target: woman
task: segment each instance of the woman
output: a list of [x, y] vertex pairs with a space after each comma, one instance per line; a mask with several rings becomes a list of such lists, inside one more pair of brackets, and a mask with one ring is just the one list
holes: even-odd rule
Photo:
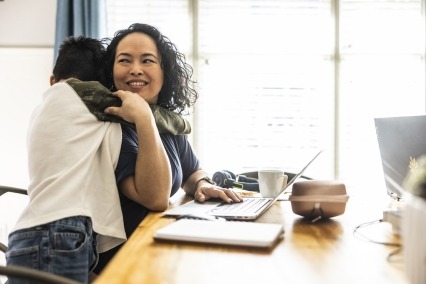
[[[135, 123], [135, 128], [122, 124], [123, 139], [121, 151], [116, 171], [117, 184], [120, 190], [122, 210], [127, 237], [129, 236], [150, 211], [164, 211], [168, 206], [169, 197], [182, 187], [187, 194], [193, 195], [195, 199], [201, 202], [213, 197], [222, 199], [227, 202], [241, 202], [242, 198], [231, 190], [215, 186], [201, 166], [185, 136], [168, 134], [159, 134], [155, 126], [149, 104], [155, 104], [181, 114], [194, 104], [198, 96], [191, 79], [192, 69], [185, 61], [185, 57], [168, 38], [164, 36], [154, 27], [144, 24], [133, 24], [127, 29], [118, 31], [107, 48], [106, 63], [106, 70], [109, 77], [109, 82], [125, 105], [132, 104], [134, 112], [125, 114], [119, 106], [106, 109], [107, 113], [120, 116], [126, 120]], [[96, 271], [98, 274], [118, 249], [102, 254]]]

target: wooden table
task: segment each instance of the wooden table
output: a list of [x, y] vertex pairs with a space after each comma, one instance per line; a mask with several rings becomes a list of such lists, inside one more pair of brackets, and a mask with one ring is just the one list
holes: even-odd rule
[[[285, 231], [284, 237], [273, 249], [269, 250], [209, 245], [158, 242], [153, 240], [153, 235], [156, 230], [174, 221], [174, 219], [165, 217], [160, 213], [152, 213], [143, 221], [127, 242], [94, 283], [148, 283], [152, 284], [163, 283], [172, 284], [176, 283], [189, 284], [212, 283], [257, 283], [261, 284], [278, 283], [340, 283], [407, 283], [403, 271], [403, 255], [399, 253], [387, 260], [388, 255], [397, 248], [371, 242], [353, 233], [355, 227], [363, 223], [381, 219], [383, 210], [390, 205], [384, 190], [366, 188], [359, 191], [347, 189], [350, 197], [344, 214], [325, 221], [314, 223], [308, 222], [292, 212], [290, 201], [280, 201], [273, 205], [257, 222], [280, 223], [284, 225]], [[385, 242], [400, 242], [399, 238], [393, 234], [391, 225], [384, 222], [361, 228], [358, 232], [370, 240]], [[190, 198], [181, 192], [173, 198], [173, 206], [186, 202]], [[370, 193], [376, 191], [376, 195]], [[367, 199], [367, 191], [370, 195]]]

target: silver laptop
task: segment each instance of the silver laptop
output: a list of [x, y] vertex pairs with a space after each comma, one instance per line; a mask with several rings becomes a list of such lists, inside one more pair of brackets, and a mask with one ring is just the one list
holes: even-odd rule
[[163, 214], [170, 216], [175, 216], [205, 214], [224, 218], [228, 220], [254, 220], [256, 219], [267, 210], [277, 201], [281, 194], [285, 192], [304, 172], [313, 161], [321, 154], [322, 150], [321, 150], [307, 163], [299, 173], [295, 175], [279, 193], [273, 198], [251, 197], [244, 198], [244, 201], [240, 203], [234, 203], [230, 204], [216, 200], [212, 201], [208, 200], [202, 203], [198, 202], [194, 200], [177, 207], [168, 210]]
[[387, 117], [379, 118], [375, 118], [374, 120], [384, 176], [386, 188], [388, 195], [395, 199], [400, 200], [404, 193], [403, 182], [409, 171], [411, 166], [415, 165], [415, 160], [426, 153], [426, 115], [420, 115], [416, 116]]
[[227, 245], [243, 246], [265, 248], [270, 248], [279, 240], [284, 233], [283, 225], [279, 224], [248, 222], [216, 222], [197, 220], [181, 219], [157, 230], [154, 235], [154, 240], [177, 241], [182, 241], [194, 243], [222, 244]]

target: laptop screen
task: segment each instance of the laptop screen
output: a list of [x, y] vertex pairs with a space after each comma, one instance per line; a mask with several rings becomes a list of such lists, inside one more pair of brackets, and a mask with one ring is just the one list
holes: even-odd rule
[[377, 137], [381, 159], [387, 192], [392, 198], [401, 199], [404, 191], [403, 186], [403, 182], [411, 167], [415, 167], [416, 161], [422, 155], [426, 154], [426, 115], [421, 115], [417, 116], [387, 117], [373, 119], [375, 123]]

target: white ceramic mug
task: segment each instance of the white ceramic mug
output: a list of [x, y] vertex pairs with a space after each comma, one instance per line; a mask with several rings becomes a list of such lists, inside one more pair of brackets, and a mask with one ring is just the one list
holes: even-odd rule
[[283, 173], [283, 171], [277, 170], [266, 169], [258, 170], [259, 186], [260, 193], [262, 197], [270, 197], [274, 198], [287, 184], [288, 176]]

